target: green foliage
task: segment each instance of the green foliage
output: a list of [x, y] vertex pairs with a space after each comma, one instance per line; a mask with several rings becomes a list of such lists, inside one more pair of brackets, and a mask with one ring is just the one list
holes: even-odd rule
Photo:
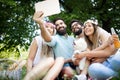
[[22, 69], [22, 80], [24, 80], [24, 78], [26, 74], [27, 70], [26, 71], [26, 67], [25, 65]]
[[[35, 36], [34, 31], [39, 28], [37, 26], [32, 19], [32, 17], [34, 13], [34, 3], [39, 1], [37, 0], [18, 0], [20, 1], [14, 0], [0, 0], [0, 17], [1, 21], [0, 28], [0, 55], [2, 51], [10, 51], [10, 48], [12, 51], [16, 51], [16, 55], [17, 53], [19, 56], [19, 52], [17, 52], [17, 47], [15, 47], [19, 45], [20, 47], [25, 46], [26, 50], [27, 49], [31, 42], [33, 37]], [[68, 28], [67, 30], [70, 35], [71, 33], [71, 31], [69, 27], [69, 24], [72, 19], [77, 19], [83, 22], [88, 19], [92, 18], [93, 19], [98, 19], [99, 23], [101, 24], [103, 28], [110, 32], [110, 27], [114, 27], [118, 33], [119, 35], [120, 33], [120, 13], [120, 1], [118, 0], [59, 0], [60, 2], [62, 12], [59, 14], [52, 16], [49, 17], [51, 21], [56, 17], [58, 17], [58, 16], [64, 19], [68, 26]], [[10, 55], [3, 53], [6, 55], [0, 57], [4, 57], [8, 55], [8, 56]], [[41, 1], [43, 0], [38, 0]]]
[[0, 1], [0, 6], [1, 4], [0, 8], [1, 10], [0, 15], [1, 15], [3, 16], [0, 16], [1, 20], [2, 20], [0, 26], [0, 44], [1, 46], [1, 42], [3, 44], [2, 47], [0, 47], [0, 51], [5, 51], [7, 49], [11, 49], [9, 48], [14, 47], [18, 45], [23, 46], [29, 47], [28, 46], [28, 45], [32, 39], [34, 35], [33, 34], [34, 30], [37, 28], [32, 19], [33, 11], [34, 13], [33, 5], [31, 1], [14, 1], [10, 0], [12, 1]]
[[18, 59], [20, 56], [18, 52], [16, 51], [14, 50], [16, 49], [11, 49], [15, 51], [1, 51], [0, 54], [0, 58], [10, 58], [10, 57], [14, 59]]
[[0, 52], [0, 59], [5, 58], [10, 58], [15, 60], [22, 59], [26, 59], [28, 56], [28, 50], [25, 49], [25, 47], [15, 46], [17, 47], [11, 47], [10, 49], [6, 50]]
[[[120, 3], [118, 0], [75, 0], [77, 1], [69, 0], [62, 0], [60, 1], [62, 6], [63, 6], [65, 10], [65, 14], [63, 15], [69, 15], [67, 18], [68, 21], [69, 19], [68, 23], [71, 20], [70, 15], [68, 14], [75, 15], [75, 16], [71, 18], [76, 18], [77, 15], [77, 19], [82, 20], [80, 21], [84, 21], [88, 19], [98, 19], [99, 23], [101, 24], [103, 28], [110, 32], [110, 27], [115, 27], [115, 29], [119, 29], [120, 31], [120, 16], [119, 18], [120, 14], [120, 5], [119, 7]], [[61, 13], [60, 15], [62, 15]]]
[[118, 77], [114, 77], [111, 79], [109, 80], [120, 80], [120, 70], [119, 72], [119, 76]]
[[[119, 14], [120, 10], [120, 2], [117, 0], [108, 0], [110, 1], [106, 0], [75, 0], [77, 1], [71, 0], [60, 0], [61, 6], [62, 7], [64, 8], [63, 12], [57, 15], [51, 16], [50, 18], [52, 21], [55, 17], [59, 17], [58, 16], [63, 18], [69, 27], [70, 20], [71, 21], [73, 19], [77, 19], [83, 22], [87, 20], [88, 19], [96, 19], [100, 22], [99, 23], [101, 26], [103, 28], [109, 32], [110, 32], [110, 28], [113, 27], [115, 28], [118, 33], [120, 33], [120, 26], [119, 28], [120, 24], [120, 12]], [[72, 32], [68, 29], [69, 34]]]

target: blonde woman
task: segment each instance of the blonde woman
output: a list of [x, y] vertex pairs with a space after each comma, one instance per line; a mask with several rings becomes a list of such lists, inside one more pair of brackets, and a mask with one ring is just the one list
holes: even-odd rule
[[108, 32], [103, 29], [99, 27], [97, 21], [91, 20], [87, 20], [84, 24], [85, 27], [84, 28], [85, 37], [87, 42], [88, 48], [92, 51], [88, 51], [82, 52], [83, 53], [78, 55], [77, 53], [75, 56], [77, 58], [81, 58], [86, 56], [92, 63], [89, 67], [88, 72], [90, 76], [93, 80], [95, 79], [96, 80], [105, 80], [110, 77], [113, 76], [117, 76], [117, 72], [113, 69], [113, 65], [110, 64], [114, 64], [110, 62], [114, 62], [112, 60], [113, 56], [116, 52], [117, 51], [114, 46], [113, 44], [109, 44], [108, 46], [109, 37], [111, 36]]
[[[57, 60], [54, 60], [54, 56], [52, 48], [48, 46], [47, 45], [44, 41], [42, 37], [40, 36], [36, 36], [38, 37], [35, 37], [31, 44], [28, 58], [27, 65], [27, 74], [24, 79], [25, 80], [34, 80], [38, 79], [47, 80], [54, 80], [59, 74], [61, 70], [64, 63], [64, 59], [61, 57], [55, 59]], [[45, 26], [46, 26], [47, 29], [50, 34], [50, 35], [54, 35], [55, 33], [55, 25], [54, 25], [50, 22], [46, 22], [48, 23], [43, 24], [45, 23], [41, 23]]]

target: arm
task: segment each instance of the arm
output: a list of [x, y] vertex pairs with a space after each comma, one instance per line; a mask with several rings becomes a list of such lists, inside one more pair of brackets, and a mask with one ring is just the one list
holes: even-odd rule
[[46, 42], [50, 42], [52, 39], [51, 35], [50, 34], [45, 27], [44, 23], [42, 19], [43, 12], [39, 11], [39, 12], [34, 13], [33, 20], [37, 22], [39, 25], [41, 30], [41, 34], [43, 38]]
[[102, 57], [108, 57], [114, 53], [115, 49], [113, 44], [109, 46], [103, 50], [99, 50], [95, 51], [96, 50], [90, 51], [86, 51], [82, 52], [79, 54], [75, 54], [75, 58], [82, 59], [84, 57], [90, 58], [99, 57], [99, 58]]
[[93, 57], [91, 58], [95, 57], [99, 57], [97, 58], [104, 57], [108, 57], [113, 54], [114, 54], [115, 49], [113, 44], [110, 45], [104, 49], [103, 50], [91, 51], [87, 54], [86, 53], [86, 57]]
[[[113, 54], [114, 54], [116, 50], [113, 43], [114, 40], [118, 39], [118, 36], [113, 34], [113, 35], [109, 37], [107, 41], [103, 43], [105, 44], [101, 45], [103, 46], [107, 45], [106, 48], [103, 49], [103, 51], [106, 51], [105, 54], [104, 53], [103, 56], [105, 59], [104, 55], [107, 55], [105, 56], [108, 57]], [[102, 55], [102, 54], [101, 53], [101, 55]]]
[[94, 48], [95, 51], [100, 50], [106, 49], [104, 48], [111, 46], [109, 45], [113, 44], [112, 37], [111, 36], [106, 40], [108, 41], [104, 41], [102, 45], [101, 45], [95, 49]]
[[[52, 66], [48, 72], [43, 80], [56, 80], [54, 79], [58, 76], [62, 69], [64, 64], [64, 58], [63, 57], [60, 57], [56, 58], [56, 59], [53, 66]], [[45, 67], [45, 69], [46, 69], [46, 68]]]
[[63, 62], [65, 63], [69, 62], [73, 62], [72, 59], [67, 59]]
[[31, 71], [33, 63], [36, 53], [38, 47], [37, 44], [37, 40], [36, 42], [35, 38], [31, 44], [29, 53], [27, 63], [27, 72]]
[[102, 50], [110, 45], [109, 44], [107, 41], [105, 43], [93, 50], [96, 50], [94, 51], [101, 50]]
[[104, 57], [106, 58], [93, 58], [91, 59], [92, 63], [101, 63], [105, 61], [108, 57]]
[[86, 58], [85, 66], [81, 73], [82, 74], [83, 74], [87, 75], [88, 73], [88, 68], [90, 64], [90, 61], [87, 59]]
[[[103, 45], [101, 45], [95, 49], [93, 50], [102, 50], [109, 46], [110, 42], [111, 38], [110, 40], [111, 36], [110, 33], [109, 33], [103, 29], [99, 27], [98, 29], [99, 37], [100, 41], [101, 39], [102, 44]], [[104, 34], [104, 35], [103, 36], [103, 34]]]

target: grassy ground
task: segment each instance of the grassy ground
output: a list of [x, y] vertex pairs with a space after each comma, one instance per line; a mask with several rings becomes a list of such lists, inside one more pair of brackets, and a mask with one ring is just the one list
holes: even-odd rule
[[22, 70], [22, 80], [23, 80], [26, 74], [26, 67], [23, 67]]
[[[23, 80], [26, 74], [26, 69], [25, 65], [22, 69], [22, 80]], [[113, 78], [109, 80], [120, 80], [120, 71], [119, 74], [119, 78]], [[65, 80], [67, 80], [66, 78]], [[59, 79], [58, 78], [58, 80], [59, 80]]]

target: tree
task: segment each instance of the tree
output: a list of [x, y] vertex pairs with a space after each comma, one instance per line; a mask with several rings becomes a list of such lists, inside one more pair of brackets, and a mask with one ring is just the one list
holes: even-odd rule
[[16, 49], [18, 49], [15, 47], [19, 45], [22, 46], [27, 46], [31, 43], [30, 42], [35, 35], [33, 35], [34, 30], [37, 28], [32, 19], [32, 16], [34, 12], [34, 8], [33, 5], [34, 5], [33, 1], [25, 0], [27, 1], [15, 1], [11, 0], [7, 1], [5, 0], [1, 0], [0, 3], [0, 17], [1, 21], [0, 28], [0, 44], [3, 44], [1, 45], [0, 46], [0, 51], [7, 50], [13, 47]]
[[[84, 22], [85, 20], [90, 19], [97, 19], [103, 28], [109, 32], [110, 32], [110, 28], [113, 27], [118, 30], [120, 29], [120, 12], [119, 14], [120, 10], [120, 1], [116, 0], [60, 0], [60, 2], [63, 7], [65, 11], [66, 12], [62, 15], [66, 15], [68, 17], [62, 17], [67, 19], [65, 19], [67, 23], [68, 22], [72, 19], [72, 18], [76, 18]], [[68, 19], [69, 21], [67, 21]]]
[[[28, 46], [26, 47], [27, 49], [33, 37], [35, 36], [34, 31], [38, 28], [37, 26], [32, 19], [32, 17], [34, 13], [34, 3], [39, 1], [37, 0], [16, 0], [17, 1], [9, 0], [0, 0], [0, 17], [1, 21], [0, 28], [0, 51], [16, 49], [17, 52], [17, 46]], [[119, 33], [120, 35], [120, 12], [120, 1], [118, 0], [59, 0], [60, 2], [62, 12], [59, 14], [51, 16], [49, 18], [51, 21], [56, 17], [58, 16], [63, 18], [66, 22], [68, 26], [69, 24], [69, 22], [73, 19], [77, 19], [82, 21], [83, 22], [88, 19], [92, 18], [93, 19], [98, 19], [99, 22], [104, 29], [110, 32], [110, 27], [114, 27]], [[67, 29], [69, 33], [70, 34], [71, 34], [71, 30], [69, 29]], [[39, 0], [41, 1], [43, 0]]]

